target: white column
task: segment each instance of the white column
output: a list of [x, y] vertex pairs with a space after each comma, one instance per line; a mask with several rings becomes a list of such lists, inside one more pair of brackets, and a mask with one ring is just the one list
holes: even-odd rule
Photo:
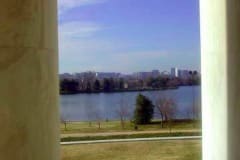
[[240, 154], [239, 148], [240, 142], [240, 86], [240, 28], [240, 0], [200, 0], [201, 30], [201, 51], [202, 57], [201, 61], [202, 75], [202, 102], [203, 112], [203, 159], [206, 160], [240, 160]]
[[0, 160], [59, 160], [59, 124], [58, 101], [58, 69], [57, 30], [57, 4], [56, 0], [1, 0], [0, 9]]

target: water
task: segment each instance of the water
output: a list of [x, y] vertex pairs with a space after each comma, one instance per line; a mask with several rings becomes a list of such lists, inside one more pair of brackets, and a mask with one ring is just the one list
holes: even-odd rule
[[[155, 91], [135, 92], [113, 93], [88, 94], [66, 95], [61, 95], [60, 99], [61, 109], [61, 117], [67, 120], [73, 121], [90, 120], [95, 120], [99, 119], [104, 120], [113, 120], [120, 119], [119, 116], [118, 111], [122, 103], [127, 104], [128, 107], [127, 112], [129, 113], [128, 120], [132, 117], [135, 106], [136, 96], [140, 93], [150, 98], [154, 102], [156, 98], [160, 95], [164, 95], [168, 97], [172, 97], [177, 103], [177, 107], [176, 118], [181, 119], [192, 118], [192, 107], [194, 103], [199, 108], [201, 107], [200, 102], [200, 97], [201, 93], [199, 85], [193, 87], [190, 86], [186, 87], [179, 87], [178, 89], [170, 90]], [[155, 107], [154, 117], [159, 119], [159, 113]]]

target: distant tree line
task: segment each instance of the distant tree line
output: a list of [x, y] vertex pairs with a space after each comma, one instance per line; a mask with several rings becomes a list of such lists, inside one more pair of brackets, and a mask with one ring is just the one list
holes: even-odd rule
[[60, 81], [60, 93], [70, 93], [68, 94], [78, 93], [79, 89], [78, 90], [79, 84], [76, 80], [72, 79], [71, 80], [67, 79], [62, 79], [64, 80]]
[[135, 79], [113, 78], [105, 78], [101, 80], [97, 79], [91, 80], [86, 80], [68, 79], [64, 79], [60, 81], [60, 93], [64, 94], [85, 93], [111, 92], [138, 90], [162, 89], [170, 88], [174, 87], [183, 86], [200, 85], [200, 77], [195, 75], [197, 73], [191, 72], [189, 78], [182, 79], [180, 78], [162, 77], [160, 76], [156, 78], [150, 77], [143, 80], [141, 79]]

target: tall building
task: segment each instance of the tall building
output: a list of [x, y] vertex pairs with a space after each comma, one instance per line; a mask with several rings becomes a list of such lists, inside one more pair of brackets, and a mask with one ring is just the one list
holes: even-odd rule
[[171, 68], [171, 76], [174, 77], [178, 77], [178, 69], [176, 68]]
[[122, 75], [120, 73], [110, 72], [98, 72], [97, 71], [96, 76], [98, 79], [111, 78], [118, 78]]
[[183, 79], [188, 79], [190, 77], [189, 70], [179, 70], [178, 73], [179, 77]]
[[152, 76], [153, 78], [157, 78], [160, 74], [159, 70], [152, 70]]
[[75, 78], [72, 74], [66, 73], [62, 73], [64, 74], [59, 74], [60, 81], [61, 80], [66, 79], [70, 80], [71, 79], [75, 79]]
[[135, 74], [134, 72], [134, 77], [136, 77], [138, 79], [145, 79], [151, 77], [152, 77], [152, 72], [136, 72]]
[[92, 71], [88, 71], [86, 72], [76, 73], [73, 75], [77, 78], [75, 79], [78, 79], [81, 80], [79, 79], [84, 80], [95, 80], [96, 76], [96, 72]]

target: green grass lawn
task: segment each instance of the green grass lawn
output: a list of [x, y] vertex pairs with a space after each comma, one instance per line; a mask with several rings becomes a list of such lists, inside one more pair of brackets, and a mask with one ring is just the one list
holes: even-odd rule
[[201, 140], [173, 140], [171, 141], [165, 141], [143, 142], [137, 142], [117, 143], [95, 144], [88, 144], [76, 145], [62, 146], [62, 160], [201, 160]]
[[138, 138], [156, 137], [179, 136], [196, 136], [201, 135], [200, 121], [183, 120], [179, 120], [172, 123], [171, 132], [166, 122], [163, 129], [161, 126], [161, 123], [158, 121], [154, 121], [150, 124], [144, 125], [138, 125], [138, 130], [134, 130], [134, 124], [126, 120], [124, 128], [122, 128], [120, 121], [105, 121], [101, 122], [101, 126], [100, 130], [97, 122], [92, 122], [90, 126], [88, 122], [68, 122], [66, 131], [64, 124], [61, 124], [61, 142], [72, 141], [92, 140], [113, 139]]
[[[62, 134], [81, 133], [95, 133], [110, 132], [135, 131], [133, 123], [132, 123], [128, 121], [125, 122], [124, 128], [121, 127], [121, 125], [120, 121], [102, 121], [99, 130], [98, 124], [95, 122], [91, 122], [91, 126], [88, 122], [68, 122], [67, 125], [67, 129], [65, 130], [64, 124], [60, 124], [61, 132]], [[186, 121], [177, 121], [173, 123], [172, 124], [172, 130], [179, 131], [184, 130], [201, 129], [201, 125], [199, 120], [194, 122], [189, 120], [188, 121], [184, 120]], [[138, 125], [138, 131], [153, 131], [160, 130], [168, 132], [169, 128], [167, 127], [167, 123], [164, 124], [164, 128], [161, 128], [161, 123], [158, 121], [154, 121], [150, 124], [146, 125]]]

